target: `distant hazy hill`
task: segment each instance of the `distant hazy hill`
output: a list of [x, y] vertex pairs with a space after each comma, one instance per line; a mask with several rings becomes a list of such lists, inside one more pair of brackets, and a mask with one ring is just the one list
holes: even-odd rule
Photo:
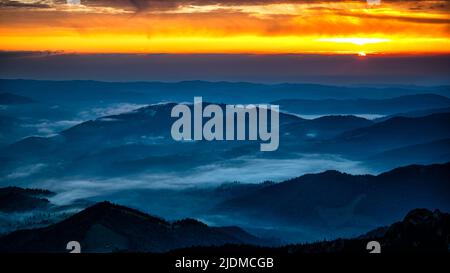
[[287, 223], [302, 226], [309, 226], [339, 231], [346, 227], [358, 227], [371, 226], [375, 223], [381, 224], [391, 222], [410, 210], [417, 207], [438, 208], [450, 211], [450, 188], [447, 181], [450, 176], [450, 163], [425, 166], [415, 165], [399, 168], [376, 176], [368, 175], [351, 175], [334, 171], [329, 171], [317, 174], [309, 174], [283, 182], [267, 186], [224, 202], [215, 209], [219, 212], [226, 212], [237, 217], [247, 217], [270, 223]]
[[[97, 174], [109, 176], [147, 171], [151, 169], [168, 170], [188, 169], [193, 167], [247, 155], [253, 155], [259, 152], [259, 143], [242, 141], [205, 141], [177, 142], [173, 140], [170, 134], [171, 126], [176, 119], [170, 116], [171, 109], [176, 104], [170, 103], [147, 106], [127, 113], [102, 117], [94, 120], [84, 122], [63, 131], [58, 135], [50, 137], [29, 137], [15, 143], [1, 150], [0, 154], [8, 160], [12, 167], [4, 168], [0, 167], [0, 172], [8, 172], [14, 167], [23, 167], [23, 162], [40, 164], [42, 163], [57, 164], [61, 167], [45, 174], [57, 175], [58, 170], [63, 174], [86, 175]], [[303, 119], [292, 115], [280, 113], [280, 147], [278, 155], [295, 152], [299, 149], [291, 146], [303, 146], [309, 141], [334, 137], [346, 131], [371, 125], [372, 121], [353, 116], [332, 116], [309, 120]]]
[[31, 99], [23, 96], [22, 96], [9, 93], [0, 93], [0, 105], [5, 105], [24, 104], [32, 103], [35, 101]]
[[391, 118], [400, 116], [403, 117], [420, 117], [441, 113], [449, 113], [450, 111], [450, 107], [446, 107], [442, 108], [435, 108], [423, 110], [413, 111], [401, 113], [398, 113], [391, 115], [375, 119], [374, 120], [375, 122], [379, 122], [384, 121]]
[[20, 136], [22, 131], [23, 131], [23, 127], [21, 125], [24, 123], [19, 119], [11, 116], [5, 115], [1, 115], [0, 113], [0, 129], [1, 127], [0, 136], [0, 146], [2, 145], [9, 144], [17, 140], [18, 136]]
[[[131, 112], [103, 117], [76, 125], [53, 137], [29, 137], [0, 150], [0, 159], [4, 162], [0, 167], [0, 175], [7, 176], [12, 170], [33, 164], [43, 164], [48, 167], [57, 164], [58, 168], [47, 170], [43, 167], [31, 175], [43, 175], [36, 177], [30, 176], [26, 179], [34, 179], [45, 177], [61, 177], [65, 175], [87, 176], [98, 175], [107, 177], [152, 171], [174, 171], [187, 170], [200, 166], [244, 156], [253, 156], [259, 153], [259, 144], [242, 141], [215, 141], [175, 142], [170, 135], [170, 128], [175, 119], [169, 116], [173, 103], [146, 106]], [[308, 120], [287, 114], [280, 114], [280, 146], [277, 152], [258, 155], [262, 157], [275, 156], [279, 158], [286, 158], [300, 153], [323, 154], [339, 154], [346, 157], [364, 160], [377, 154], [408, 146], [429, 143], [440, 140], [450, 138], [450, 113], [440, 113], [427, 116], [414, 118], [404, 117], [394, 117], [382, 122], [376, 122], [353, 116], [329, 116]], [[409, 163], [441, 163], [443, 159], [434, 162], [432, 155], [424, 155], [425, 160], [415, 161], [411, 159], [420, 158], [420, 153], [404, 162], [389, 161], [381, 167], [389, 169]], [[447, 151], [445, 143], [438, 142], [433, 144], [435, 150]], [[379, 163], [368, 159], [367, 164], [374, 163], [378, 169]]]
[[195, 246], [206, 246], [230, 244], [261, 244], [265, 242], [236, 227], [210, 227], [196, 220], [187, 219], [171, 223], [136, 210], [106, 202], [102, 202], [84, 210], [59, 223], [43, 228], [38, 229], [17, 231], [0, 238], [0, 252], [67, 252], [66, 247], [67, 242], [75, 240], [81, 242], [82, 252], [105, 252], [122, 251], [145, 252], [161, 252], [179, 248]]
[[326, 151], [330, 153], [340, 153], [355, 156], [359, 158], [367, 157], [382, 152], [393, 149], [445, 139], [450, 137], [450, 113], [440, 113], [427, 116], [414, 118], [404, 117], [394, 117], [382, 122], [376, 123], [370, 126], [348, 131], [337, 137], [328, 141], [321, 143], [316, 149], [320, 151]]
[[313, 119], [306, 119], [298, 118], [286, 124], [281, 124], [280, 128], [280, 132], [283, 136], [287, 134], [291, 137], [295, 138], [296, 143], [297, 142], [303, 139], [304, 140], [325, 139], [335, 137], [344, 132], [373, 125], [375, 122], [363, 118], [350, 115], [335, 115], [331, 116], [325, 116]]
[[435, 108], [450, 107], [450, 99], [443, 96], [432, 94], [417, 94], [392, 98], [380, 99], [355, 99], [343, 100], [335, 99], [313, 100], [292, 99], [278, 100], [273, 102], [273, 104], [280, 105], [281, 110], [299, 114], [359, 114], [369, 113], [374, 114], [389, 114], [414, 111]]
[[415, 145], [412, 145], [383, 152], [375, 155], [366, 160], [372, 168], [376, 168], [378, 170], [385, 170], [389, 169], [389, 166], [396, 165], [423, 164], [450, 162], [450, 139], [444, 139]]
[[446, 96], [450, 96], [450, 88], [447, 86], [425, 87], [401, 86], [374, 87], [354, 87], [332, 86], [313, 84], [264, 84], [241, 82], [220, 82], [188, 81], [172, 83], [158, 82], [108, 82], [86, 81], [46, 81], [24, 80], [0, 80], [0, 86], [4, 89], [19, 95], [33, 97], [45, 102], [58, 103], [69, 101], [73, 104], [82, 101], [114, 101], [144, 103], [154, 103], [164, 101], [191, 101], [194, 96], [203, 96], [204, 100], [228, 103], [251, 103], [270, 102], [282, 99], [348, 99], [361, 98], [380, 99], [422, 93], [431, 93]]

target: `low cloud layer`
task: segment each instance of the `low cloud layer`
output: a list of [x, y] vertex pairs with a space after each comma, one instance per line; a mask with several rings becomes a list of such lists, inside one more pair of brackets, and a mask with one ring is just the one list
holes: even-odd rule
[[99, 179], [71, 179], [42, 181], [33, 186], [49, 189], [59, 194], [51, 200], [58, 204], [66, 204], [81, 198], [99, 197], [134, 189], [183, 189], [193, 187], [210, 187], [232, 182], [253, 183], [260, 183], [268, 180], [278, 182], [309, 173], [315, 173], [330, 170], [336, 170], [353, 174], [366, 174], [372, 171], [357, 162], [330, 155], [300, 155], [295, 159], [267, 159], [243, 158], [229, 161], [219, 165], [215, 164], [203, 166], [188, 172], [169, 172], [145, 174], [123, 178]]

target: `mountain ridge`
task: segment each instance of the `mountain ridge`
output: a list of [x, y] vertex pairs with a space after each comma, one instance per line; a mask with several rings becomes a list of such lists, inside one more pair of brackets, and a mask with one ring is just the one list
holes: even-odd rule
[[36, 102], [32, 99], [27, 97], [6, 92], [0, 92], [0, 105], [16, 105], [33, 103]]
[[290, 99], [278, 100], [271, 103], [279, 105], [281, 110], [299, 114], [379, 114], [390, 115], [403, 112], [422, 111], [434, 108], [442, 108], [450, 106], [450, 98], [440, 95], [422, 93], [424, 94], [405, 95], [393, 98], [377, 99], [324, 99], [320, 100]]
[[370, 226], [374, 223], [382, 223], [397, 218], [407, 211], [417, 207], [438, 207], [450, 211], [450, 204], [447, 197], [450, 196], [450, 187], [448, 187], [448, 177], [450, 177], [450, 162], [444, 164], [422, 165], [411, 165], [404, 167], [400, 167], [378, 175], [352, 175], [336, 171], [328, 171], [316, 174], [308, 174], [258, 189], [248, 194], [229, 199], [218, 205], [213, 211], [227, 212], [236, 217], [247, 217], [269, 222], [276, 221], [294, 225], [321, 227], [332, 230], [343, 229], [348, 226]]
[[182, 247], [221, 245], [229, 243], [237, 244], [254, 242], [264, 243], [265, 241], [251, 235], [239, 228], [221, 227], [210, 227], [196, 220], [187, 219], [171, 223], [164, 220], [139, 211], [134, 209], [114, 204], [104, 201], [89, 207], [62, 221], [47, 227], [29, 230], [23, 230], [15, 231], [0, 238], [0, 252], [66, 252], [65, 245], [70, 241], [75, 240], [80, 242], [83, 247], [83, 252], [116, 252], [120, 251], [145, 252], [163, 252]]

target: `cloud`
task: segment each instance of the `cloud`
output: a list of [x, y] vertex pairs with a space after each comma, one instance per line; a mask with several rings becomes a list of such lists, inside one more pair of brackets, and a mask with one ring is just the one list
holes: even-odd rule
[[52, 6], [52, 2], [50, 1], [29, 1], [11, 0], [0, 0], [0, 7], [19, 8], [48, 8]]
[[[418, 3], [414, 1], [390, 1], [381, 7], [369, 8], [364, 1], [219, 1], [212, 0], [200, 1], [191, 0], [166, 1], [83, 1], [81, 5], [68, 5], [50, 1], [48, 5], [53, 5], [51, 9], [42, 8], [38, 13], [33, 9], [8, 8], [1, 10], [0, 27], [0, 36], [3, 42], [0, 49], [14, 51], [58, 51], [82, 53], [281, 53], [341, 53], [345, 52], [394, 53], [448, 53], [450, 18], [441, 8], [449, 6], [444, 2], [440, 5]], [[360, 47], [348, 44], [324, 43], [316, 42], [322, 38], [337, 38], [335, 37], [362, 38], [380, 38], [391, 42], [366, 45]]]
[[323, 155], [305, 154], [293, 159], [262, 159], [247, 157], [232, 160], [219, 164], [211, 164], [194, 169], [189, 172], [154, 172], [131, 176], [106, 179], [93, 178], [87, 179], [73, 179], [41, 181], [37, 184], [31, 186], [49, 189], [58, 193], [51, 201], [60, 204], [66, 204], [80, 198], [99, 197], [126, 190], [147, 189], [184, 189], [192, 187], [202, 187], [217, 186], [224, 183], [237, 181], [247, 183], [260, 183], [267, 180], [279, 182], [308, 173], [316, 173], [332, 169], [354, 174], [366, 174], [372, 172], [358, 162], [349, 160], [333, 155]]
[[[356, 1], [328, 0], [269, 0], [83, 0], [82, 3], [86, 5], [123, 6], [121, 7], [131, 6], [140, 11], [147, 9], [175, 8], [181, 6], [206, 6], [210, 5], [233, 6], [258, 5], [283, 4], [332, 4], [350, 2], [359, 2], [366, 5], [365, 0]], [[445, 9], [449, 5], [448, 1], [443, 0], [439, 1], [433, 0], [408, 0], [404, 1], [394, 0], [381, 0], [382, 4], [398, 4], [407, 5], [412, 9], [427, 9], [431, 8], [436, 9]]]
[[56, 121], [42, 120], [37, 123], [29, 124], [24, 124], [21, 126], [28, 128], [32, 128], [36, 130], [35, 136], [36, 135], [46, 137], [54, 135], [62, 131], [63, 130], [76, 125], [84, 121], [80, 120], [62, 120]]
[[[372, 14], [361, 12], [351, 12], [343, 10], [335, 13], [338, 15], [355, 17], [363, 19], [370, 19], [395, 20], [408, 22], [412, 23], [439, 24], [450, 24], [450, 17], [446, 16], [436, 17], [424, 17], [423, 14], [417, 14], [413, 13], [393, 15], [380, 13], [378, 14]], [[449, 8], [450, 10], [450, 5]]]
[[[136, 12], [151, 11], [173, 10], [185, 6], [217, 6], [228, 7], [251, 6], [258, 6], [280, 4], [309, 5], [321, 5], [355, 3], [363, 5], [366, 4], [364, 0], [357, 1], [323, 0], [319, 1], [309, 0], [81, 0], [81, 5], [88, 7], [108, 7], [113, 8], [134, 10]], [[447, 11], [450, 5], [449, 1], [441, 0], [442, 1], [428, 0], [409, 0], [404, 1], [392, 0], [382, 0], [382, 4], [404, 6], [411, 10], [436, 10]], [[67, 0], [0, 0], [0, 7], [28, 8], [47, 8], [67, 5]]]
[[100, 117], [111, 116], [120, 114], [128, 112], [147, 106], [146, 104], [123, 103], [116, 103], [103, 107], [99, 107], [93, 108], [89, 110], [80, 112], [79, 115], [82, 119], [86, 120], [87, 119], [91, 119]]
[[45, 164], [39, 163], [37, 164], [29, 165], [22, 167], [19, 168], [10, 173], [5, 177], [8, 179], [20, 179], [25, 178], [29, 176], [37, 173], [43, 170], [43, 169], [48, 166]]

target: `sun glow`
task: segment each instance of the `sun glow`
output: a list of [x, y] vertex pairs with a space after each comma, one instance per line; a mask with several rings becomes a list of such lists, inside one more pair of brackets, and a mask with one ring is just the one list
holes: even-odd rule
[[[417, 10], [413, 9], [414, 3], [392, 2], [378, 6], [367, 8], [366, 4], [353, 1], [324, 1], [304, 2], [296, 4], [281, 4], [276, 2], [258, 5], [241, 4], [237, 2], [232, 4], [163, 6], [137, 12], [129, 7], [117, 4], [109, 6], [94, 5], [81, 1], [82, 5], [57, 5], [39, 8], [10, 8], [0, 7], [0, 50], [15, 51], [61, 51], [83, 53], [272, 53], [293, 53], [356, 54], [363, 52], [389, 54], [406, 53], [410, 54], [423, 53], [450, 53], [449, 14], [434, 8]], [[165, 1], [155, 1], [154, 5], [168, 5]], [[75, 4], [79, 1], [68, 1]]]
[[362, 46], [363, 45], [367, 44], [384, 43], [392, 41], [390, 39], [382, 38], [322, 38], [317, 41], [321, 42], [325, 42], [340, 43], [346, 43], [358, 45]]

